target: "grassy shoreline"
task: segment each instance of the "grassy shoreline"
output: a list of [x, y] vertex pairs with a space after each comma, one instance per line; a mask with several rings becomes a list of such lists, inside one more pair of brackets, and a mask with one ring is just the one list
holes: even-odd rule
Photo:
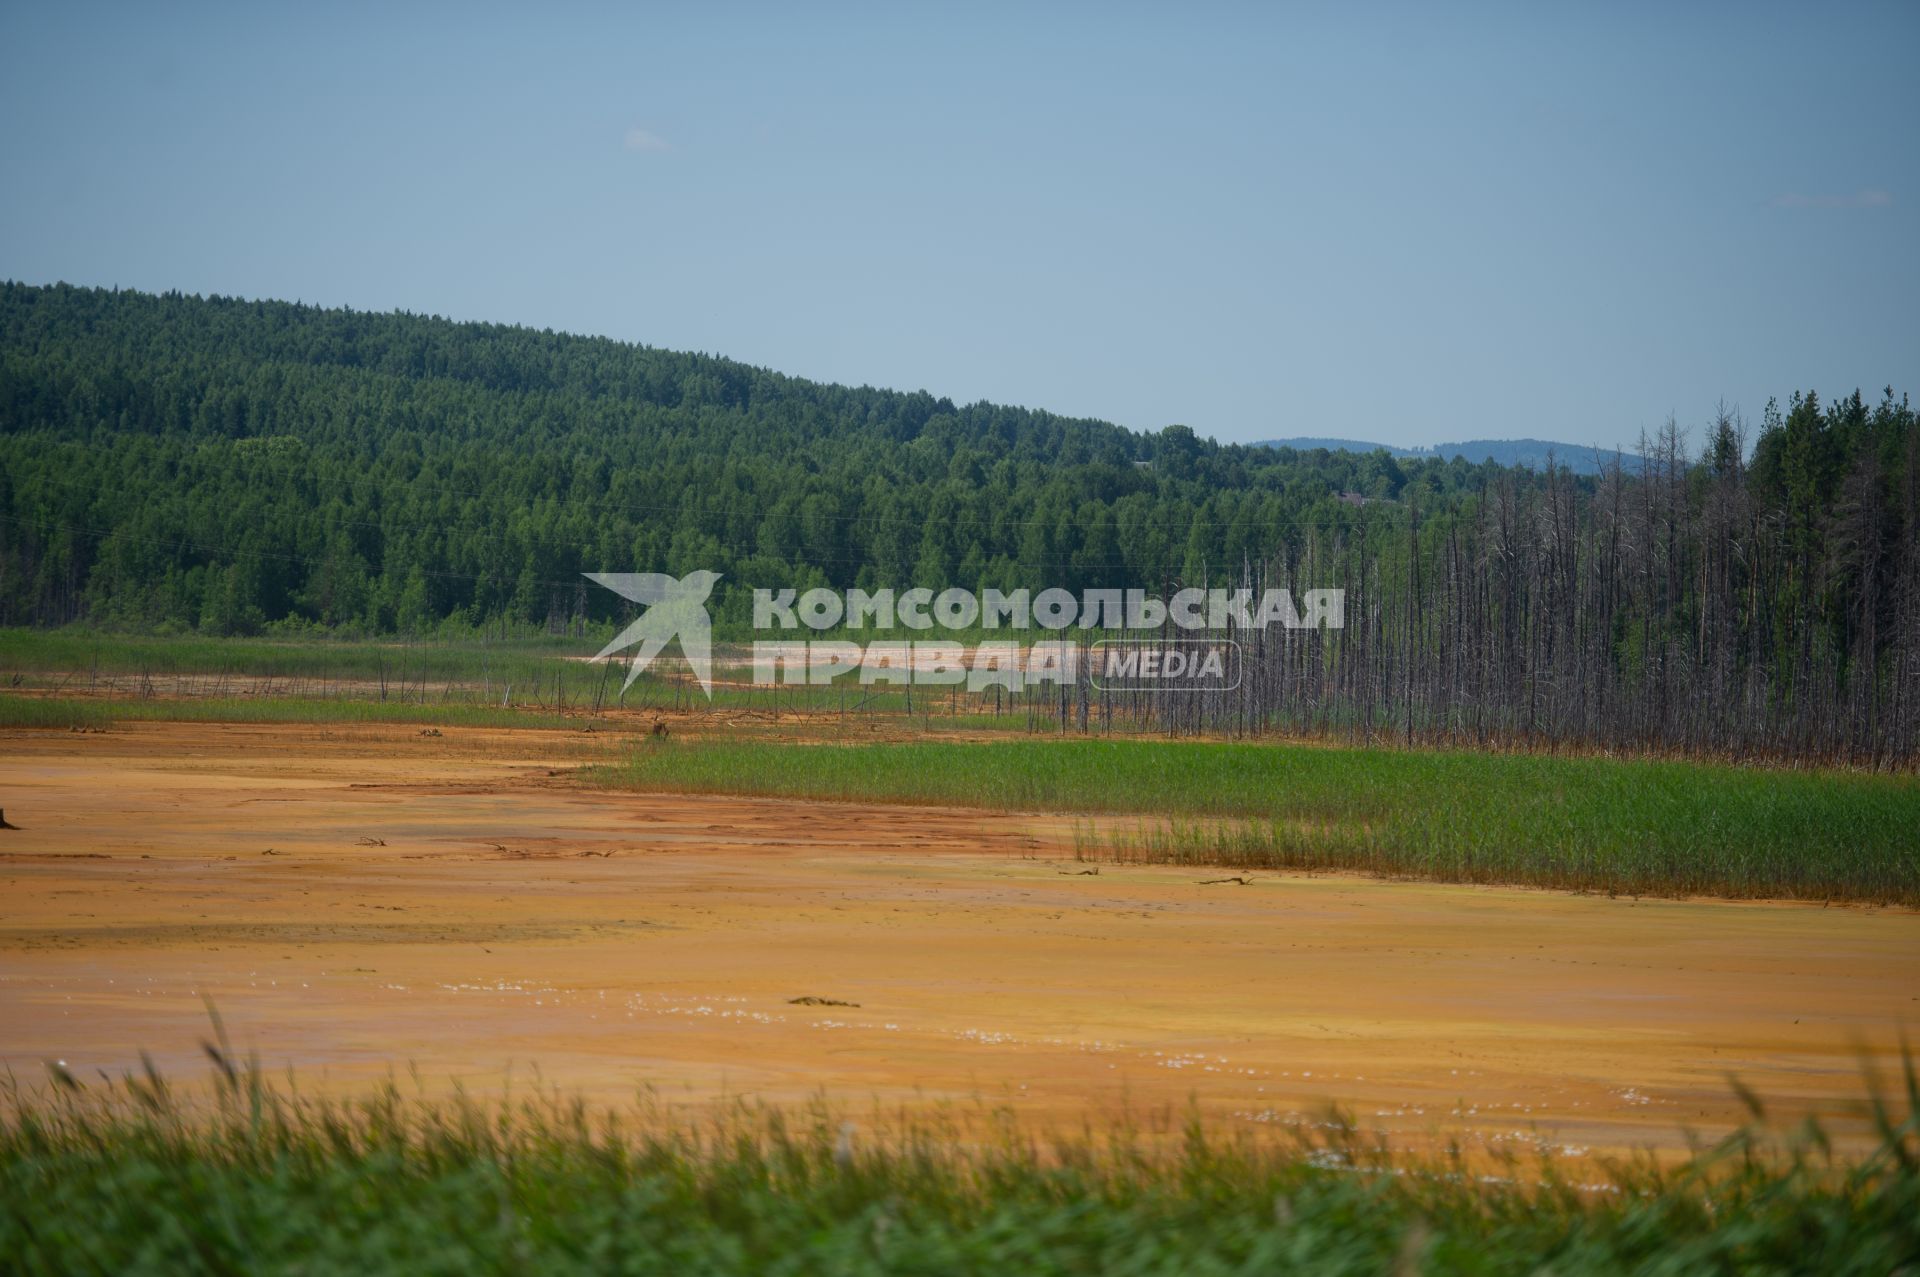
[[725, 793], [1137, 817], [1138, 827], [1082, 836], [1079, 851], [1087, 857], [1269, 868], [1349, 869], [1450, 881], [1511, 883], [1621, 893], [1839, 900], [1920, 905], [1920, 778], [1861, 773], [1760, 770], [1686, 762], [1150, 740], [1049, 740], [980, 743], [922, 742], [836, 747], [756, 742], [651, 742], [625, 761], [591, 773], [596, 784], [634, 790]]
[[[917, 739], [844, 745], [733, 738], [647, 741], [624, 761], [589, 771], [588, 783], [629, 790], [700, 792], [1076, 814], [1102, 818], [1076, 834], [1075, 852], [1084, 859], [1268, 869], [1353, 870], [1391, 876], [1641, 895], [1704, 895], [1920, 905], [1920, 775], [1756, 767], [1683, 760], [1303, 744], [993, 734], [998, 720], [955, 718], [936, 731], [904, 718]], [[604, 720], [597, 714], [471, 700], [263, 695], [110, 698], [0, 692], [0, 728], [96, 730], [131, 721], [317, 724], [414, 724], [434, 727], [575, 730]], [[938, 739], [950, 730], [984, 731], [989, 740]]]

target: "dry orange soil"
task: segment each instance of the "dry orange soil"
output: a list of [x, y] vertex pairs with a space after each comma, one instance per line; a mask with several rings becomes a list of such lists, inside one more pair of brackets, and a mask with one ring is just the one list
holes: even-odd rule
[[[1736, 1073], [1785, 1116], [1843, 1113], [1863, 1096], [1862, 1053], [1890, 1073], [1920, 1012], [1920, 917], [1907, 911], [1708, 901], [1620, 900], [1532, 891], [1262, 873], [1249, 886], [1199, 884], [1192, 869], [1105, 866], [1097, 876], [1071, 871], [1071, 819], [747, 799], [609, 794], [568, 774], [612, 745], [577, 733], [395, 727], [136, 724], [101, 734], [0, 730], [0, 806], [18, 830], [0, 831], [0, 1062], [28, 1080], [57, 1058], [83, 1079], [133, 1066], [144, 1047], [168, 1073], [200, 1075], [210, 997], [239, 1043], [313, 1088], [355, 1087], [412, 1063], [429, 1091], [460, 1083], [481, 1094], [533, 1076], [610, 1101], [650, 1085], [674, 1103], [730, 1095], [787, 1103], [823, 1092], [854, 1105], [986, 1100], [1048, 1121], [1197, 1104], [1210, 1118], [1255, 1129], [1312, 1123], [1331, 1100], [1404, 1139], [1462, 1132], [1470, 1145], [1594, 1153], [1724, 1131], [1742, 1117], [1725, 1079]], [[805, 995], [858, 1006], [796, 1006]]]

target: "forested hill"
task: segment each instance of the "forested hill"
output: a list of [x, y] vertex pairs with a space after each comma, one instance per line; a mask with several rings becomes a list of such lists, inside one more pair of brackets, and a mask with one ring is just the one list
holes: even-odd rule
[[1749, 449], [1743, 424], [1723, 414], [1687, 442], [1675, 428], [1597, 476], [1318, 449], [1220, 446], [1178, 426], [1150, 434], [1034, 411], [806, 382], [724, 360], [510, 327], [262, 302], [0, 285], [0, 625], [75, 623], [227, 633], [318, 627], [376, 633], [613, 621], [625, 605], [582, 581], [582, 571], [721, 571], [719, 622], [738, 627], [749, 617], [751, 586], [1151, 588], [1278, 584], [1348, 590], [1347, 629], [1262, 643], [1239, 693], [1179, 710], [1183, 726], [1237, 729], [1272, 721], [1425, 734], [1912, 760], [1920, 756], [1920, 430], [1906, 398], [1797, 394], [1765, 411]]
[[[1305, 519], [1333, 527], [1360, 517], [1340, 493], [1395, 500], [1410, 476], [1391, 459], [1220, 446], [1180, 426], [1146, 435], [1105, 423], [983, 403], [960, 407], [927, 394], [821, 385], [718, 358], [522, 328], [229, 299], [10, 284], [0, 286], [0, 520], [0, 623], [101, 622], [248, 631], [291, 619], [385, 631], [509, 614], [536, 621], [583, 605], [598, 616], [619, 601], [580, 590], [580, 570], [722, 570], [730, 584], [1148, 585], [1221, 573], [1266, 554]], [[1463, 491], [1485, 480], [1462, 464], [1418, 468], [1434, 490]], [[722, 586], [729, 615], [744, 606]]]

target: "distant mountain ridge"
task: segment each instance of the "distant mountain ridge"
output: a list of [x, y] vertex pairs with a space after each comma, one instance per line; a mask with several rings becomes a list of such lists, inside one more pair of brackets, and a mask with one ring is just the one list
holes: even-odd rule
[[[1520, 466], [1543, 471], [1550, 455], [1554, 463], [1579, 474], [1599, 474], [1616, 455], [1614, 451], [1589, 446], [1528, 438], [1504, 440], [1489, 439], [1440, 444], [1425, 448], [1407, 448], [1366, 441], [1316, 437], [1295, 437], [1261, 441], [1254, 446], [1310, 451], [1320, 449], [1364, 454], [1382, 450], [1397, 458], [1450, 460], [1458, 455], [1473, 465], [1489, 461], [1505, 466]], [[1623, 467], [1636, 470], [1639, 460], [1634, 453], [1620, 452]]]

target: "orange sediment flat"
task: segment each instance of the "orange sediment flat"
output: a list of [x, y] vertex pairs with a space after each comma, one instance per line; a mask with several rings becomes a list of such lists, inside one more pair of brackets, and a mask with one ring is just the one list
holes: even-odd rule
[[0, 731], [0, 806], [18, 830], [0, 831], [0, 1061], [27, 1080], [58, 1059], [83, 1081], [135, 1065], [144, 1047], [169, 1074], [202, 1074], [209, 998], [238, 1044], [312, 1089], [351, 1090], [412, 1064], [426, 1090], [497, 1091], [511, 1074], [616, 1102], [644, 1088], [696, 1105], [718, 1097], [923, 1105], [986, 1100], [1050, 1122], [1194, 1103], [1209, 1119], [1256, 1128], [1311, 1124], [1331, 1101], [1399, 1139], [1459, 1135], [1472, 1145], [1594, 1154], [1724, 1132], [1745, 1117], [1726, 1080], [1735, 1074], [1787, 1120], [1817, 1112], [1857, 1137], [1863, 1059], [1893, 1077], [1903, 1036], [1920, 1027], [1920, 915], [1902, 910], [1579, 896], [1540, 891], [1260, 873], [1245, 887], [1193, 869], [1105, 865], [1094, 875], [1072, 860], [1073, 817], [609, 792], [577, 784], [568, 771], [613, 749], [609, 740], [559, 731], [446, 729], [435, 739], [408, 727], [148, 723], [92, 733]]

